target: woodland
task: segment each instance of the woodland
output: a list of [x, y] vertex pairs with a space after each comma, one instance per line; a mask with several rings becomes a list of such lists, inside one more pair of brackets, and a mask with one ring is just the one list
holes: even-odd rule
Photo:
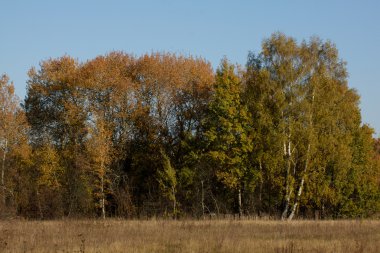
[[66, 217], [118, 217], [134, 219], [154, 217], [177, 218], [198, 218], [210, 216], [265, 217], [287, 220], [302, 218], [333, 219], [378, 217], [380, 210], [380, 140], [374, 137], [374, 131], [368, 124], [362, 124], [358, 92], [349, 86], [346, 64], [339, 56], [336, 46], [331, 42], [314, 37], [300, 42], [281, 33], [275, 33], [263, 41], [261, 52], [249, 53], [245, 66], [232, 64], [224, 57], [216, 71], [205, 58], [166, 53], [153, 53], [137, 56], [123, 52], [113, 52], [82, 62], [70, 56], [44, 60], [29, 70], [26, 97], [22, 102], [15, 94], [13, 83], [7, 75], [0, 76], [0, 218], [23, 217], [30, 219], [54, 219]]

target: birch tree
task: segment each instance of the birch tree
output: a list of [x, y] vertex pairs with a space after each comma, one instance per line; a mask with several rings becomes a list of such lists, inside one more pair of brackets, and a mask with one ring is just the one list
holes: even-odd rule
[[[262, 155], [256, 157], [257, 166], [264, 169], [264, 173], [269, 173], [273, 170], [272, 166], [283, 169], [277, 169], [278, 176], [283, 180], [282, 210], [281, 219], [292, 219], [305, 198], [305, 186], [317, 178], [324, 178], [326, 172], [322, 169], [324, 161], [329, 163], [333, 161], [326, 159], [326, 153], [328, 142], [336, 138], [341, 138], [336, 140], [341, 146], [338, 150], [342, 152], [339, 158], [344, 159], [349, 163], [350, 155], [346, 151], [352, 138], [350, 133], [359, 126], [357, 100], [356, 93], [347, 87], [345, 63], [339, 59], [336, 48], [329, 42], [323, 42], [317, 38], [297, 44], [295, 40], [277, 32], [270, 38], [264, 41], [262, 53], [257, 57], [252, 57], [248, 63], [247, 80], [247, 97], [254, 97], [248, 105], [254, 118], [253, 125], [261, 143], [257, 152]], [[347, 168], [348, 164], [342, 164], [334, 168]], [[327, 122], [331, 123], [329, 131], [326, 131]], [[276, 185], [274, 178], [267, 178], [274, 181], [269, 185]]]

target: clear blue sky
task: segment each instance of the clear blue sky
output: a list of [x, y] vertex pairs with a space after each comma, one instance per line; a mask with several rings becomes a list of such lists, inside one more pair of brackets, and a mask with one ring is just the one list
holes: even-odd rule
[[153, 51], [167, 51], [201, 56], [210, 61], [215, 68], [223, 56], [227, 56], [231, 61], [244, 65], [249, 50], [259, 52], [262, 40], [274, 32], [280, 31], [300, 41], [314, 35], [333, 41], [339, 50], [341, 58], [348, 62], [349, 79], [350, 87], [357, 89], [361, 97], [361, 107], [364, 122], [369, 123], [380, 134], [380, 78], [380, 1], [358, 0], [308, 0], [247, 1], [239, 0], [185, 0], [95, 1], [74, 0], [56, 1], [0, 0], [0, 73], [7, 73], [14, 82], [18, 96], [24, 99], [28, 68], [38, 65], [40, 61], [52, 57], [57, 57], [67, 54], [83, 61], [114, 50], [121, 50], [138, 55]]

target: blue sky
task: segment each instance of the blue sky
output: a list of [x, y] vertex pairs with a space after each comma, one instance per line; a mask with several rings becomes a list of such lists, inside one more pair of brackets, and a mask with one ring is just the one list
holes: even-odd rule
[[273, 32], [280, 31], [301, 41], [315, 35], [335, 43], [340, 53], [340, 57], [348, 63], [347, 67], [350, 75], [349, 82], [350, 87], [357, 89], [361, 97], [362, 120], [375, 128], [378, 136], [380, 132], [380, 119], [378, 111], [380, 107], [380, 63], [380, 1], [330, 0], [286, 0], [261, 1], [185, 0], [95, 1], [73, 0], [59, 1], [45, 0], [26, 1], [14, 0], [0, 0], [0, 73], [7, 73], [14, 82], [18, 96], [24, 99], [28, 68], [37, 66], [41, 60], [57, 57], [67, 54], [83, 61], [114, 50], [121, 50], [138, 55], [146, 52], [157, 51], [173, 52], [204, 57], [216, 67], [223, 56], [227, 56], [233, 62], [245, 65], [248, 51], [259, 52], [263, 39], [270, 36]]

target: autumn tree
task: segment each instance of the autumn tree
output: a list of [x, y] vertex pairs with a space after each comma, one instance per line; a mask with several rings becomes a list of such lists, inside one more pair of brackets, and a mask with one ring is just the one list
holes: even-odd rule
[[215, 94], [210, 102], [208, 116], [206, 124], [206, 130], [204, 134], [206, 139], [207, 159], [210, 163], [211, 167], [215, 166], [215, 172], [217, 177], [229, 190], [236, 191], [239, 215], [242, 215], [242, 191], [245, 177], [249, 171], [248, 155], [253, 146], [251, 137], [249, 132], [250, 122], [249, 114], [241, 99], [241, 82], [235, 71], [235, 67], [229, 63], [225, 58], [221, 63], [220, 67], [217, 71], [214, 90]]
[[[251, 55], [247, 68], [247, 102], [253, 117], [253, 125], [258, 141], [255, 159], [256, 166], [262, 171], [262, 178], [261, 185], [270, 189], [268, 200], [276, 196], [277, 206], [282, 208], [281, 218], [286, 219], [292, 219], [302, 203], [302, 210], [307, 210], [307, 206], [311, 205], [312, 209], [326, 212], [336, 208], [340, 209], [343, 202], [343, 197], [348, 195], [342, 192], [350, 184], [347, 178], [354, 166], [355, 138], [361, 126], [360, 113], [358, 103], [359, 98], [355, 91], [349, 88], [347, 84], [347, 73], [344, 62], [340, 60], [335, 46], [329, 42], [323, 42], [317, 38], [297, 44], [295, 40], [277, 32], [264, 42], [262, 53], [257, 56]], [[261, 187], [260, 194], [264, 193]]]
[[7, 213], [7, 211], [14, 212], [17, 208], [21, 200], [21, 186], [24, 182], [22, 176], [24, 171], [29, 164], [29, 159], [30, 151], [28, 143], [28, 126], [26, 122], [25, 115], [20, 106], [19, 100], [15, 94], [13, 83], [11, 83], [8, 76], [2, 75], [0, 78], [0, 152], [1, 156], [0, 195], [0, 208], [4, 211], [3, 214]]
[[[310, 86], [306, 85], [308, 81], [307, 66], [303, 61], [300, 49], [294, 40], [281, 34], [274, 34], [271, 38], [263, 42], [263, 51], [258, 58], [251, 58], [248, 67], [248, 75], [247, 92], [253, 97], [249, 101], [252, 115], [254, 115], [254, 127], [261, 142], [258, 146], [256, 161], [261, 171], [269, 169], [279, 174], [275, 176], [269, 176], [269, 179], [277, 180], [283, 177], [281, 185], [284, 189], [283, 201], [284, 203], [283, 218], [288, 216], [289, 208], [293, 205], [293, 210], [297, 207], [304, 183], [304, 176], [309, 165], [310, 149], [310, 137], [312, 129], [312, 110], [313, 96]], [[273, 181], [271, 187], [278, 187], [278, 182]]]
[[79, 70], [79, 63], [70, 57], [65, 56], [58, 59], [52, 59], [42, 62], [39, 70], [32, 68], [29, 72], [29, 76], [27, 94], [25, 101], [25, 110], [31, 129], [31, 137], [32, 143], [35, 148], [48, 144], [53, 146], [58, 152], [64, 169], [63, 178], [63, 198], [65, 213], [67, 215], [75, 214], [90, 210], [89, 194], [90, 194], [88, 174], [86, 172], [87, 163], [85, 154], [83, 151], [87, 133], [86, 124], [88, 117], [87, 111], [84, 110], [86, 103], [86, 98], [83, 94], [83, 89], [79, 84], [78, 72]]
[[106, 217], [108, 206], [114, 205], [113, 201], [120, 185], [117, 179], [122, 177], [119, 166], [125, 157], [124, 153], [126, 142], [129, 137], [129, 110], [131, 106], [131, 102], [128, 98], [130, 90], [130, 82], [126, 69], [133, 60], [130, 56], [119, 52], [114, 52], [105, 56], [100, 56], [92, 60], [85, 63], [80, 69], [78, 75], [86, 102], [84, 109], [88, 116], [86, 121], [87, 137], [85, 143], [89, 163], [87, 168], [90, 175], [91, 189], [95, 208], [102, 218]]

